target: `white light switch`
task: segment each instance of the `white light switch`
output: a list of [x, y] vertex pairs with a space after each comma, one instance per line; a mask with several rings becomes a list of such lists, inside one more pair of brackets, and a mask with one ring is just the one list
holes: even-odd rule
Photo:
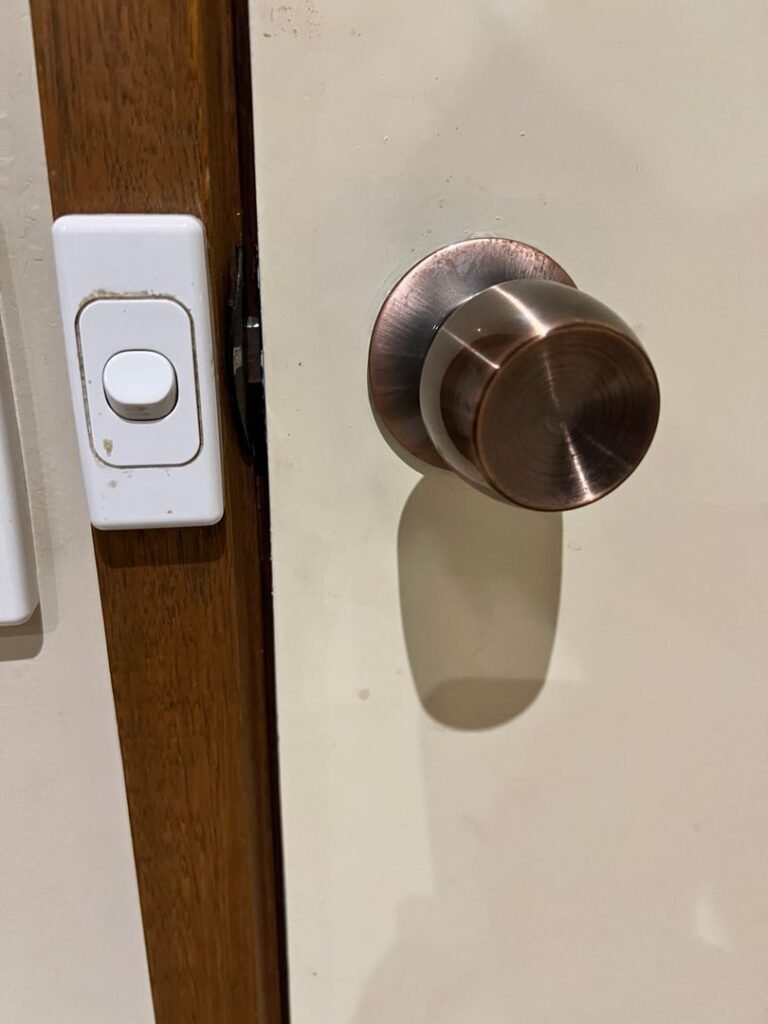
[[204, 230], [197, 218], [176, 215], [79, 215], [60, 218], [54, 225], [54, 244], [73, 405], [91, 518], [97, 528], [116, 529], [195, 525], [217, 522], [223, 511], [218, 418]]
[[176, 373], [172, 363], [159, 352], [145, 350], [125, 350], [110, 357], [104, 368], [103, 377], [104, 392], [111, 409], [123, 418], [134, 421], [163, 419], [173, 411], [178, 394]]

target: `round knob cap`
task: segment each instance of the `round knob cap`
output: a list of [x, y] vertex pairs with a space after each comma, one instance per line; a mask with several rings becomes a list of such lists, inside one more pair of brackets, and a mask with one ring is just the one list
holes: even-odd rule
[[[640, 342], [630, 327], [604, 304], [577, 289], [562, 269], [539, 251], [505, 239], [480, 239], [454, 245], [428, 258], [406, 275], [387, 300], [374, 330], [369, 366], [373, 405], [393, 439], [418, 457], [452, 470], [474, 486], [502, 500], [533, 509], [559, 511], [586, 505], [611, 492], [633, 472], [649, 448], [659, 417], [659, 389], [655, 372]], [[469, 290], [440, 315], [434, 301], [447, 275], [453, 300], [463, 280]], [[413, 316], [414, 308], [423, 313], [428, 305], [433, 327], [426, 329], [427, 316]]]
[[171, 362], [160, 353], [148, 350], [125, 350], [112, 356], [105, 365], [103, 373], [104, 392], [110, 406], [121, 418], [137, 421], [161, 419], [168, 415], [177, 403], [177, 380], [175, 370]]

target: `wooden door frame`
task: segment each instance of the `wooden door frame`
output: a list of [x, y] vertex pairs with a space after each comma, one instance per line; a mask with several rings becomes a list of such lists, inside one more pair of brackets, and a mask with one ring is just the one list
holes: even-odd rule
[[224, 361], [227, 301], [231, 293], [237, 247], [256, 250], [247, 0], [30, 0], [53, 215], [78, 213], [190, 213], [206, 225], [222, 416], [225, 517], [216, 527], [93, 533], [125, 777], [153, 1000], [158, 1024], [283, 1024], [286, 1018], [274, 716], [266, 480], [241, 453], [229, 409]]

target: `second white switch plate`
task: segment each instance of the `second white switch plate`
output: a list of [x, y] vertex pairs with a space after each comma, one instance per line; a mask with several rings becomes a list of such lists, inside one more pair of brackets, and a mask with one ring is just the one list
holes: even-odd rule
[[[17, 625], [29, 619], [38, 603], [32, 535], [21, 454], [15, 423], [15, 411], [11, 383], [6, 371], [4, 352], [0, 349], [0, 626]], [[3, 340], [0, 332], [0, 346]]]
[[[71, 391], [80, 452], [92, 523], [99, 529], [148, 528], [212, 524], [223, 514], [220, 444], [205, 239], [202, 222], [186, 215], [76, 215], [59, 218], [52, 228]], [[157, 420], [130, 420], [119, 416], [106, 399], [103, 384], [104, 366], [116, 353], [135, 350], [156, 351], [168, 359], [176, 371], [178, 395], [173, 411]]]

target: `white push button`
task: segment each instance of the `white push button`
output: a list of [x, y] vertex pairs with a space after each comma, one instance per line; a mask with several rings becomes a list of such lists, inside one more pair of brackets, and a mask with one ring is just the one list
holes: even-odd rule
[[104, 368], [103, 377], [104, 392], [111, 408], [124, 419], [137, 421], [158, 420], [167, 416], [175, 407], [177, 399], [177, 380], [174, 368], [170, 361], [159, 352], [144, 350], [125, 350], [117, 353], [109, 359]]

